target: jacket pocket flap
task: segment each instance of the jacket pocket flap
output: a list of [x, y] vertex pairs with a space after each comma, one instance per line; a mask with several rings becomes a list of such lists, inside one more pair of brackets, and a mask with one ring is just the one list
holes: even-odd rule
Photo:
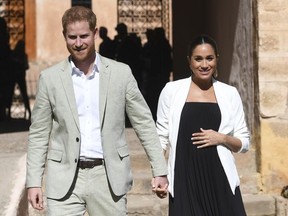
[[119, 157], [123, 157], [121, 158], [128, 156], [129, 154], [129, 149], [127, 145], [125, 146], [119, 147], [117, 150], [119, 155], [121, 156]]
[[56, 150], [51, 149], [48, 153], [47, 159], [50, 160], [56, 161], [60, 162], [62, 159], [63, 152], [62, 151]]

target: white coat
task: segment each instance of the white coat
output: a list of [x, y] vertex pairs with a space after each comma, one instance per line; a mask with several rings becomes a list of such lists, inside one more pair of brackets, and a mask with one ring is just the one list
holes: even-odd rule
[[[177, 139], [181, 113], [186, 100], [191, 82], [191, 77], [167, 83], [160, 94], [157, 113], [157, 120], [156, 124], [162, 147], [165, 151], [169, 149], [168, 170], [168, 175], [169, 185], [168, 189], [171, 195], [174, 196], [174, 171]], [[221, 122], [218, 132], [239, 138], [241, 140], [242, 146], [239, 152], [243, 153], [248, 151], [250, 143], [250, 137], [248, 129], [246, 125], [245, 116], [243, 109], [242, 101], [236, 88], [213, 79], [213, 85], [216, 97], [221, 113]], [[227, 177], [231, 189], [234, 195], [235, 193], [235, 188], [240, 185], [240, 180], [237, 171], [232, 151], [223, 145], [218, 145], [217, 150], [219, 157]]]

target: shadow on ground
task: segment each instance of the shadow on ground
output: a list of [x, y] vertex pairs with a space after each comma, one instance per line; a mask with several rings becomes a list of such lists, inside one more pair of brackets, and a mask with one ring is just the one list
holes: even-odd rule
[[6, 120], [0, 121], [0, 134], [3, 133], [10, 133], [17, 132], [28, 131], [29, 129], [30, 124], [31, 124], [30, 120], [22, 119], [8, 119], [10, 120]]

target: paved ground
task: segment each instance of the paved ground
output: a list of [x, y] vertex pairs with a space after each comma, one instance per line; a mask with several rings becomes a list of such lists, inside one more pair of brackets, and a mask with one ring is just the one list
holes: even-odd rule
[[27, 141], [28, 133], [29, 121], [21, 119], [17, 120], [13, 119], [15, 120], [0, 122], [0, 188], [0, 215], [7, 216], [12, 216], [16, 215], [19, 203], [20, 202], [25, 182], [25, 176]]

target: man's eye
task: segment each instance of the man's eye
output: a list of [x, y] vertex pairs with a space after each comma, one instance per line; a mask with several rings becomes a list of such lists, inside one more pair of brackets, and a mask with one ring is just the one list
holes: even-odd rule
[[74, 40], [78, 37], [76, 36], [68, 36], [69, 39]]
[[80, 38], [83, 39], [87, 38], [89, 36], [87, 35], [81, 35]]

